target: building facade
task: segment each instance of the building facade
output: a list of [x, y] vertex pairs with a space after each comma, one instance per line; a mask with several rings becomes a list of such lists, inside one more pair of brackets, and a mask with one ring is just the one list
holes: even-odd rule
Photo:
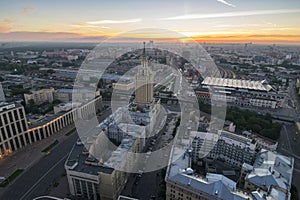
[[256, 145], [255, 141], [246, 137], [229, 132], [222, 130], [218, 131], [218, 137], [216, 138], [216, 134], [212, 134], [204, 132], [192, 132], [191, 134], [194, 138], [192, 145], [193, 150], [192, 155], [194, 163], [199, 159], [200, 159], [204, 152], [207, 153], [205, 155], [210, 158], [222, 160], [226, 163], [233, 166], [242, 167], [243, 163], [253, 164], [255, 156]]
[[22, 105], [15, 103], [0, 103], [0, 157], [2, 157], [27, 145], [32, 143], [46, 138], [56, 133], [66, 127], [74, 123], [74, 120], [79, 119], [88, 119], [93, 116], [94, 116], [96, 112], [102, 110], [102, 98], [101, 96], [80, 106], [74, 108], [67, 111], [62, 111], [50, 116], [45, 117], [34, 123], [29, 125], [27, 121], [24, 108]]
[[225, 101], [228, 103], [246, 107], [249, 106], [257, 107], [270, 108], [274, 109], [282, 107], [285, 96], [279, 93], [270, 85], [264, 80], [262, 81], [256, 81], [235, 79], [231, 79], [210, 77], [206, 77], [202, 82], [202, 88], [200, 88], [195, 92], [198, 98], [209, 101], [211, 99], [218, 101]]
[[86, 100], [91, 100], [98, 96], [100, 96], [100, 90], [92, 91], [88, 89], [59, 89], [55, 91], [54, 95], [54, 99], [58, 100], [62, 102], [71, 102], [73, 98], [75, 99], [74, 102], [77, 99], [81, 101]]
[[28, 94], [24, 94], [25, 103], [28, 105], [31, 99], [34, 103], [34, 104], [39, 105], [43, 103], [52, 103], [53, 99], [54, 88], [49, 88], [51, 89], [43, 89], [35, 91], [32, 91]]
[[93, 100], [86, 103], [78, 107], [72, 109], [68, 111], [62, 111], [57, 113], [52, 116], [44, 118], [37, 122], [31, 125], [27, 131], [27, 133], [29, 137], [30, 142], [35, 142], [43, 139], [48, 137], [53, 134], [74, 123], [75, 120], [80, 118], [81, 119], [87, 119], [92, 116], [98, 111], [96, 110], [102, 110], [102, 97], [100, 96]]
[[148, 65], [149, 64], [147, 59], [145, 49], [145, 45], [143, 51], [143, 56], [141, 65], [138, 69], [136, 76], [135, 83], [135, 101], [139, 109], [140, 108], [141, 109], [150, 104], [153, 102], [153, 75]]
[[0, 157], [2, 157], [10, 153], [11, 152], [23, 147], [29, 143], [31, 142], [29, 137], [27, 133], [28, 126], [24, 108], [22, 105], [15, 103], [0, 103]]

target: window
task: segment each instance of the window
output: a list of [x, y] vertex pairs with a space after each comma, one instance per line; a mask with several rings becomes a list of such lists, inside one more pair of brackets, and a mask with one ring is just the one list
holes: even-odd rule
[[4, 124], [8, 124], [8, 121], [6, 113], [4, 113], [3, 116]]
[[6, 131], [9, 139], [10, 138], [12, 137], [11, 132], [9, 128], [9, 126], [4, 127], [6, 128]]
[[18, 115], [17, 110], [12, 111], [14, 112], [14, 118], [17, 120], [19, 120], [19, 116]]
[[10, 122], [11, 122], [15, 121], [13, 119], [12, 112], [9, 112], [8, 114]]

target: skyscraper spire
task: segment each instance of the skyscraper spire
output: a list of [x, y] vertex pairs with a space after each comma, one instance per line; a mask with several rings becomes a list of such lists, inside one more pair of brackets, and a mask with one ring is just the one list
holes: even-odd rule
[[146, 51], [145, 42], [143, 42], [144, 48], [143, 46], [143, 51], [141, 65], [142, 63], [143, 68], [147, 68], [148, 66], [148, 62], [146, 54]]
[[143, 50], [143, 56], [146, 57], [145, 42], [143, 42], [144, 47]]

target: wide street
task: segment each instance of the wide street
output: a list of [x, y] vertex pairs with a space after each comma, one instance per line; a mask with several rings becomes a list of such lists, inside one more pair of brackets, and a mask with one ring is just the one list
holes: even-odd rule
[[74, 133], [70, 137], [69, 139], [64, 141], [54, 148], [49, 155], [45, 156], [37, 163], [29, 169], [22, 173], [17, 179], [14, 183], [10, 184], [6, 191], [3, 194], [1, 198], [6, 200], [13, 199], [11, 200], [20, 199], [18, 200], [32, 199], [36, 197], [45, 193], [48, 187], [52, 184], [52, 180], [62, 175], [64, 171], [64, 164], [65, 160], [73, 145], [77, 141], [78, 135]]
[[[43, 157], [36, 163], [31, 167], [25, 170], [14, 182], [9, 184], [5, 189], [0, 197], [0, 199], [7, 200], [21, 200], [30, 199], [47, 194], [47, 190], [53, 183], [57, 179], [63, 175], [64, 171], [64, 164], [67, 157], [74, 144], [78, 138], [77, 132], [75, 132], [67, 139], [59, 143], [52, 149], [50, 154]], [[99, 118], [99, 122], [103, 121], [110, 113], [110, 110], [104, 110]]]
[[300, 139], [299, 134], [296, 134], [296, 130], [294, 125], [292, 124], [285, 124], [282, 129], [280, 139], [279, 137], [277, 151], [284, 155], [294, 157], [294, 166], [293, 177], [293, 181], [292, 183], [297, 187], [298, 193], [300, 190], [300, 186], [298, 182], [299, 182], [300, 178], [300, 149], [299, 147], [300, 143]]

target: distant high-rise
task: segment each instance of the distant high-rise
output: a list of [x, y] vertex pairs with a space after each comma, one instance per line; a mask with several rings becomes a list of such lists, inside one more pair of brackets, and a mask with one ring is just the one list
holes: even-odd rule
[[141, 64], [142, 66], [138, 68], [138, 71], [136, 75], [135, 95], [136, 95], [135, 101], [137, 104], [138, 109], [142, 109], [149, 105], [153, 102], [153, 75], [148, 65], [148, 60], [146, 56], [145, 43], [144, 44], [143, 55]]

